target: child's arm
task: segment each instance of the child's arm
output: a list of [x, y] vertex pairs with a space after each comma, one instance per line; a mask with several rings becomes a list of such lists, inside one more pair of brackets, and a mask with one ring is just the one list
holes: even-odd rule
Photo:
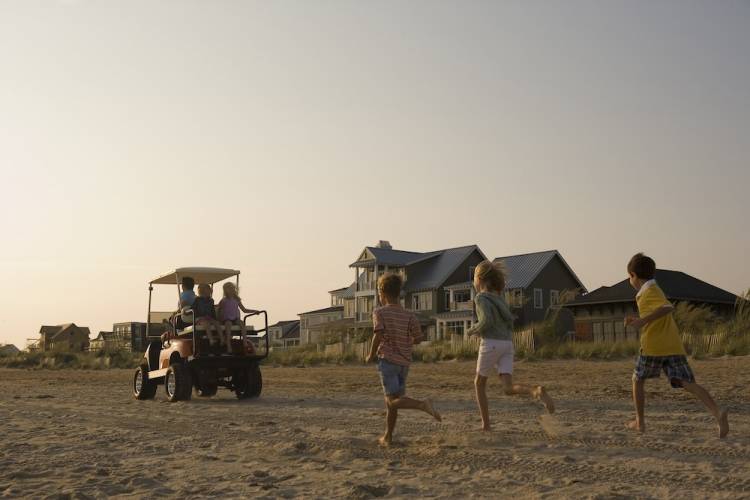
[[374, 333], [371, 344], [370, 351], [366, 359], [367, 363], [371, 362], [376, 359], [378, 349], [382, 341], [382, 334], [384, 327], [380, 316], [379, 311], [375, 310], [372, 315], [373, 325], [373, 331]]
[[257, 310], [249, 309], [245, 308], [245, 307], [240, 300], [239, 305], [239, 307], [244, 313], [249, 314], [253, 314], [258, 312]]
[[379, 346], [382, 341], [382, 335], [379, 331], [374, 333], [371, 344], [370, 351], [365, 362], [369, 363], [375, 360]]
[[510, 325], [512, 325], [514, 318], [512, 313], [504, 300], [498, 301], [498, 309], [502, 318]]
[[672, 313], [674, 309], [673, 305], [669, 303], [663, 305], [651, 313], [642, 318], [638, 318], [633, 316], [629, 316], [625, 318], [625, 326], [631, 326], [635, 328], [640, 328], [652, 322]]
[[486, 299], [480, 297], [476, 302], [477, 307], [476, 308], [478, 321], [465, 333], [470, 336], [475, 335], [479, 335], [487, 328], [488, 324], [488, 315], [486, 310], [488, 306], [485, 301]]
[[409, 324], [409, 333], [412, 339], [412, 343], [415, 345], [420, 343], [423, 339], [423, 337], [419, 321], [416, 317], [411, 317]]

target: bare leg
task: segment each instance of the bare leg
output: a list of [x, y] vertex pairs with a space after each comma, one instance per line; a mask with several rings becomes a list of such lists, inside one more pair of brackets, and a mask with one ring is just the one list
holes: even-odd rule
[[384, 445], [390, 444], [397, 417], [397, 410], [418, 410], [427, 413], [438, 421], [442, 421], [441, 415], [435, 410], [431, 401], [427, 400], [422, 401], [403, 396], [386, 396], [387, 420], [387, 426], [385, 435], [378, 441]]
[[475, 376], [475, 385], [476, 397], [482, 422], [482, 431], [491, 431], [491, 426], [488, 409], [488, 400], [486, 392], [487, 378], [478, 374]]
[[636, 419], [625, 424], [627, 428], [643, 433], [646, 429], [644, 415], [645, 399], [644, 380], [636, 380], [634, 376], [632, 385], [633, 389], [633, 398], [636, 414]]
[[385, 399], [386, 411], [386, 427], [385, 434], [378, 440], [379, 444], [384, 446], [388, 446], [392, 443], [392, 438], [396, 423], [398, 414], [397, 409], [391, 407], [388, 396], [387, 395]]
[[548, 413], [554, 413], [555, 409], [554, 402], [548, 394], [543, 386], [530, 386], [522, 384], [514, 384], [513, 379], [511, 374], [499, 374], [503, 386], [503, 390], [506, 395], [527, 395], [541, 401]]
[[695, 383], [681, 382], [683, 387], [689, 392], [698, 398], [708, 410], [717, 420], [720, 438], [725, 438], [729, 431], [727, 410], [721, 410], [715, 402], [709, 392], [701, 386]]
[[229, 320], [227, 320], [224, 324], [224, 330], [225, 328], [224, 336], [226, 341], [226, 345], [227, 353], [231, 354], [231, 342], [232, 330], [233, 322]]

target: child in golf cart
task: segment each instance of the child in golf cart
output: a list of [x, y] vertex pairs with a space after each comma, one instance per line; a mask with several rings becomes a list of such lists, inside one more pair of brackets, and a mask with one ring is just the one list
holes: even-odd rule
[[250, 315], [258, 311], [247, 309], [242, 303], [241, 299], [238, 295], [237, 289], [234, 283], [228, 282], [223, 285], [223, 290], [224, 296], [218, 305], [219, 315], [219, 320], [225, 324], [225, 335], [227, 352], [231, 354], [232, 352], [231, 348], [232, 326], [236, 325], [240, 327], [243, 339], [247, 333], [245, 324], [240, 318], [240, 311]]
[[200, 326], [205, 326], [206, 337], [211, 347], [215, 347], [221, 343], [220, 324], [216, 317], [216, 307], [212, 295], [213, 291], [210, 285], [206, 284], [200, 284], [198, 288], [198, 294], [193, 303], [192, 308], [194, 312], [196, 328]]

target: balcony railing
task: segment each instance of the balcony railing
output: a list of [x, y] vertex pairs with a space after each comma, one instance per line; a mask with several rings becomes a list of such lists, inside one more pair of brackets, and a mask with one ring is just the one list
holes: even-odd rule
[[358, 312], [356, 316], [356, 321], [360, 322], [367, 321], [371, 321], [372, 319], [372, 312]]
[[470, 302], [451, 302], [450, 307], [451, 311], [473, 310], [473, 303], [469, 301]]
[[358, 291], [370, 291], [375, 290], [375, 282], [366, 282], [364, 283], [360, 283], [358, 289]]

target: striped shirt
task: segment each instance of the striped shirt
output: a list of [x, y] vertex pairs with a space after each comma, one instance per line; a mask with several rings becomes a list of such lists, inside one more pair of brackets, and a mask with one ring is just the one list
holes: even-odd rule
[[382, 339], [377, 352], [378, 357], [391, 363], [407, 367], [411, 362], [412, 356], [412, 349], [414, 342], [422, 339], [422, 335], [419, 322], [415, 315], [396, 304], [390, 304], [373, 310], [373, 331], [381, 335]]

